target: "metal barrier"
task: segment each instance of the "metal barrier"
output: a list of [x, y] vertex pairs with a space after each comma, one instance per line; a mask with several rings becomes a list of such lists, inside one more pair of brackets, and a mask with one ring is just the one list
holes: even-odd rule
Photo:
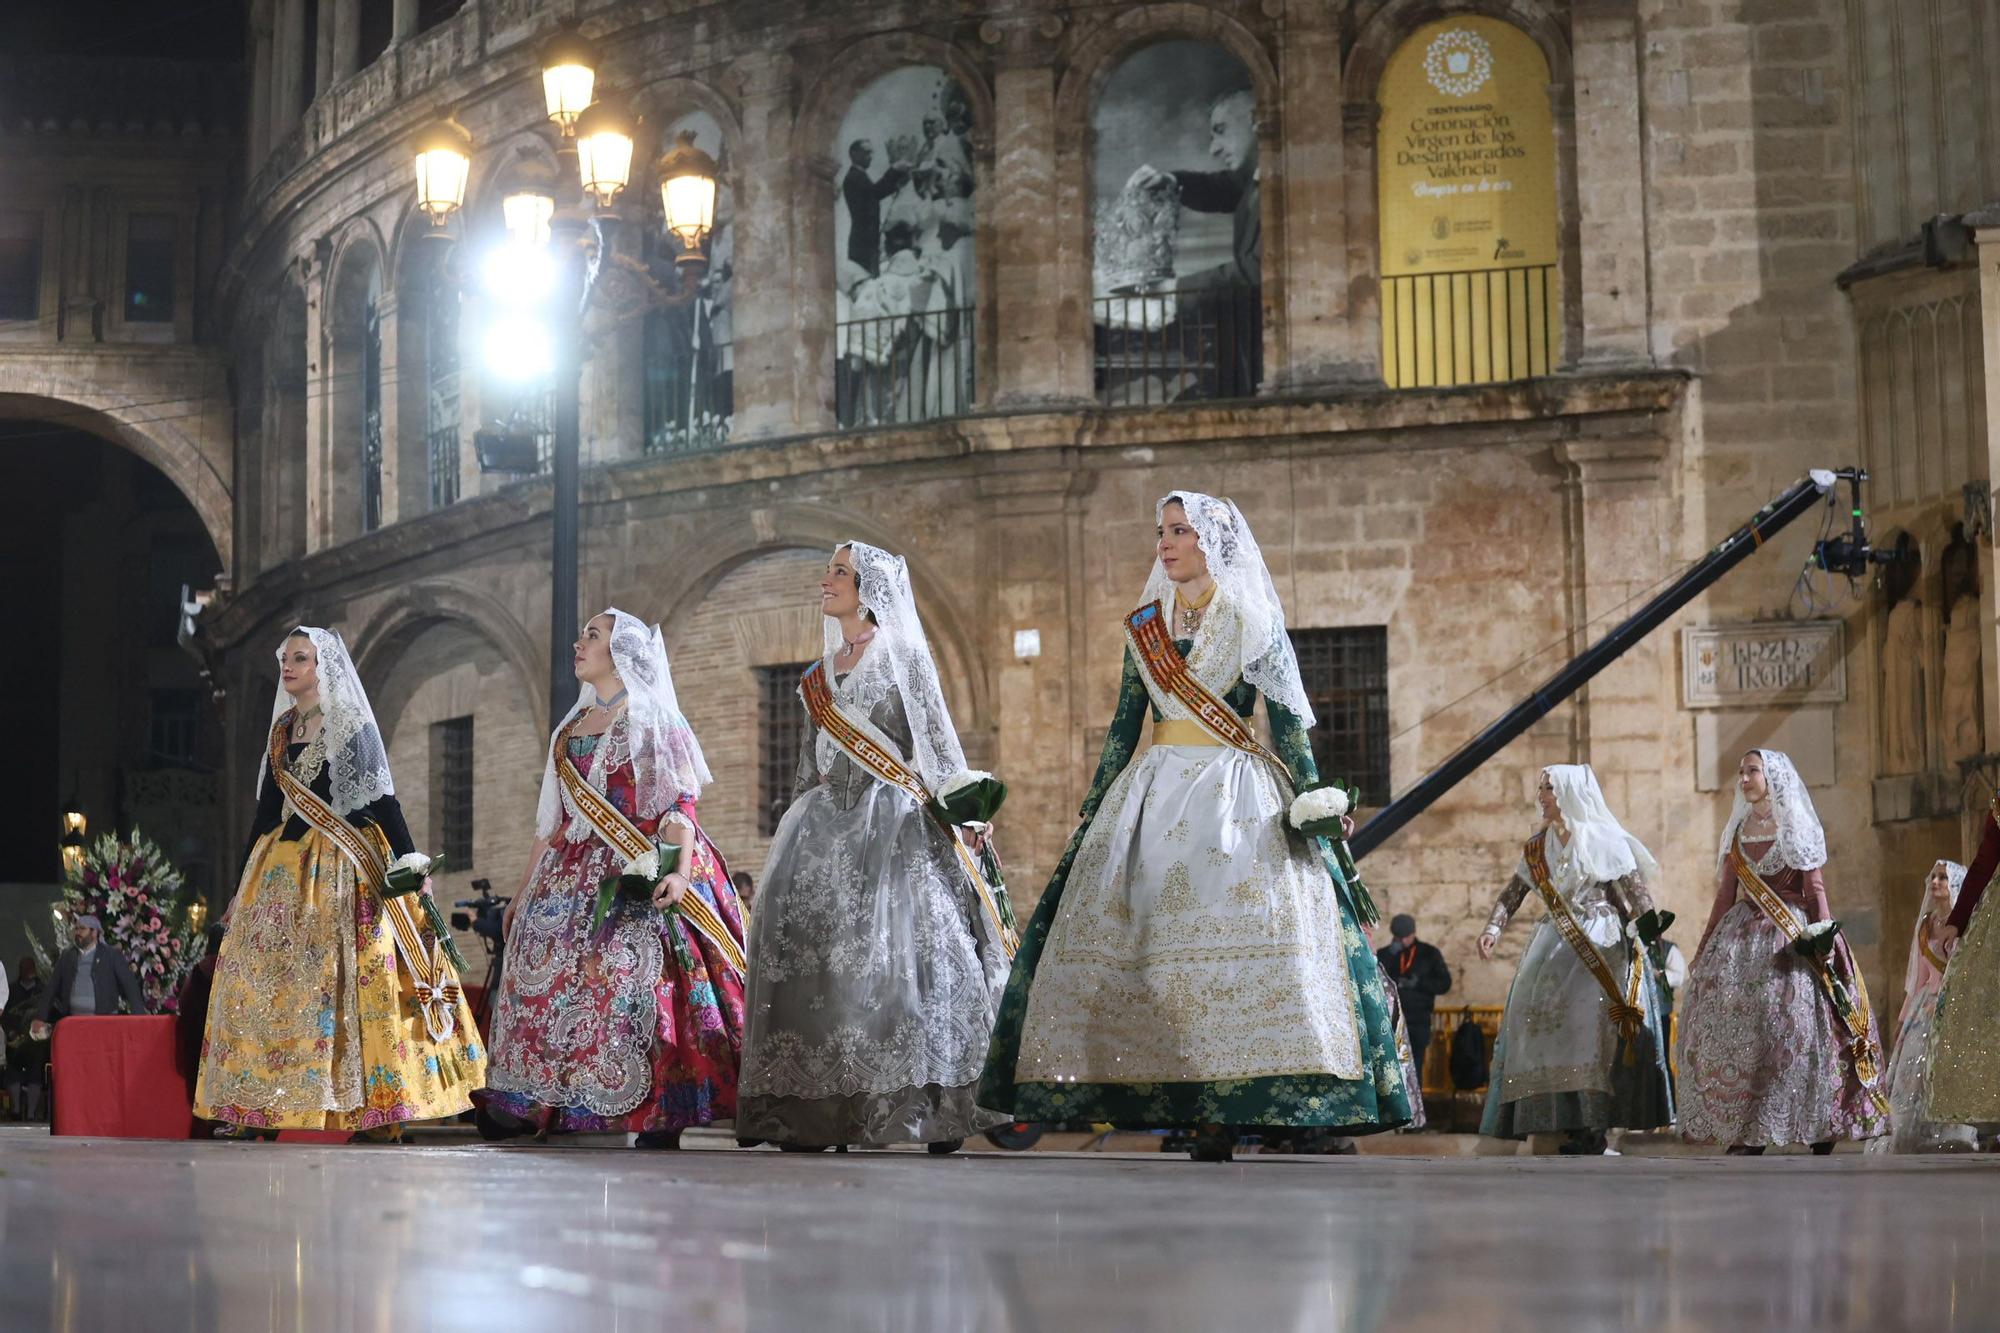
[[1384, 277], [1382, 294], [1383, 376], [1391, 388], [1417, 388], [1511, 381], [1549, 375], [1559, 359], [1560, 332], [1553, 265]]
[[974, 308], [967, 306], [840, 321], [836, 326], [836, 418], [840, 429], [862, 429], [955, 417], [970, 411], [974, 388]]
[[1257, 286], [1219, 284], [1152, 290], [1098, 297], [1094, 300], [1095, 382], [1101, 404], [1108, 406], [1136, 406], [1253, 396], [1262, 377], [1261, 292]]

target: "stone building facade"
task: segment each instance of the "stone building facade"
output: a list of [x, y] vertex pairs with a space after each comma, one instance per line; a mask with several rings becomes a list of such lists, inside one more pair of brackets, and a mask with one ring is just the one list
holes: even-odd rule
[[[1985, 383], [2000, 280], [1982, 255], [2000, 143], [1980, 53], [2000, 36], [1992, 0], [1913, 6], [1828, 0], [1231, 0], [1101, 6], [654, 0], [576, 3], [256, 0], [241, 212], [217, 285], [236, 392], [222, 599], [201, 627], [226, 666], [229, 789], [248, 797], [272, 688], [269, 651], [293, 622], [338, 625], [357, 650], [420, 843], [471, 820], [471, 876], [509, 893], [524, 873], [546, 727], [551, 487], [547, 477], [480, 471], [475, 428], [542, 429], [537, 386], [504, 386], [478, 364], [493, 301], [474, 280], [507, 190], [552, 170], [534, 51], [559, 15], [577, 17], [655, 131], [687, 121], [715, 138], [730, 210], [726, 335], [717, 289], [693, 323], [614, 291], [591, 316], [584, 356], [583, 612], [611, 603], [664, 623], [682, 699], [718, 776], [702, 803], [707, 827], [738, 868], [758, 869], [787, 734], [784, 671], [818, 651], [814, 577], [835, 542], [857, 537], [906, 553], [969, 758], [1011, 781], [1002, 839], [1018, 896], [1031, 900], [1067, 838], [1111, 708], [1128, 611], [1150, 561], [1154, 498], [1177, 485], [1235, 496], [1255, 528], [1297, 630], [1324, 635], [1320, 685], [1348, 721], [1329, 753], [1386, 758], [1382, 784], [1400, 791], [1809, 467], [1869, 465], [1877, 535], [1909, 534], [1925, 611], [1900, 617], [1925, 669], [1886, 671], [1923, 717], [1915, 767], [1883, 762], [1888, 587], [1796, 587], [1818, 523], [1803, 520], [1376, 852], [1366, 867], [1385, 910], [1411, 910], [1460, 971], [1466, 1000], [1499, 1002], [1525, 930], [1484, 966], [1470, 946], [1533, 818], [1538, 767], [1588, 760], [1630, 827], [1656, 850], [1690, 950], [1706, 917], [1737, 753], [1759, 742], [1797, 754], [1832, 836], [1831, 894], [1879, 989], [1896, 983], [1922, 872], [1985, 803], [1999, 727]], [[1547, 263], [1446, 276], [1446, 297], [1411, 297], [1379, 184], [1407, 128], [1384, 103], [1416, 39], [1435, 87], [1478, 76], [1477, 30], [1488, 51], [1520, 38], [1542, 64]], [[1818, 701], [1689, 701], [1684, 632], [1805, 619], [1838, 622], [1845, 686]], [[1115, 243], [1143, 251], [1157, 187], [1114, 156], [1169, 130], [1222, 163], [1173, 161], [1183, 249], [1234, 273], [1222, 298], [1177, 267], [1135, 287], [1105, 274]], [[444, 247], [413, 212], [409, 134], [451, 112], [477, 144], [468, 205]], [[1133, 60], [1159, 59], [1205, 91], [1154, 126], [1127, 97]], [[657, 272], [663, 252], [638, 174], [618, 245]], [[1427, 300], [1429, 371], [1390, 370], [1406, 300]], [[883, 120], [884, 80], [914, 68], [933, 100]], [[1235, 178], [1226, 208], [1197, 200], [1195, 169]], [[714, 430], [676, 433], [700, 395]], [[883, 195], [878, 223], [848, 185]]]

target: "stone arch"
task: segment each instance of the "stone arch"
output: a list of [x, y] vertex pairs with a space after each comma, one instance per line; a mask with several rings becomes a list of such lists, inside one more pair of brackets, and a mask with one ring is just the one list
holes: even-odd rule
[[1376, 136], [1380, 117], [1379, 82], [1390, 59], [1411, 34], [1426, 23], [1458, 16], [1492, 18], [1515, 27], [1538, 46], [1549, 68], [1555, 158], [1564, 359], [1550, 369], [1558, 370], [1582, 349], [1581, 203], [1578, 192], [1573, 64], [1566, 19], [1535, 0], [1382, 0], [1358, 22], [1355, 40], [1346, 57], [1342, 79], [1346, 214], [1348, 222], [1349, 317], [1358, 344], [1376, 348], [1378, 375], [1382, 331]]
[[231, 414], [221, 362], [205, 360], [185, 387], [135, 384], [110, 388], [79, 359], [73, 370], [58, 369], [38, 381], [35, 392], [0, 392], [0, 420], [49, 420], [90, 433], [126, 449], [168, 476], [199, 517], [226, 576], [235, 573], [234, 498], [231, 482]]
[[[705, 112], [717, 122], [726, 145], [733, 153], [742, 142], [741, 117], [732, 101], [712, 84], [690, 76], [669, 76], [642, 84], [634, 93], [634, 106], [644, 124], [663, 126], [695, 109]], [[651, 162], [634, 162], [634, 178], [638, 178], [642, 166], [650, 173]], [[653, 157], [665, 151], [672, 145], [662, 142], [653, 145]]]
[[652, 585], [645, 605], [663, 625], [695, 608], [729, 573], [760, 556], [785, 550], [812, 549], [828, 552], [844, 540], [861, 540], [901, 554], [909, 564], [913, 587], [949, 701], [964, 706], [954, 710], [954, 719], [961, 730], [992, 725], [994, 704], [986, 651], [940, 570], [922, 553], [912, 551], [889, 526], [844, 510], [812, 505], [786, 505], [758, 513], [753, 522], [745, 523], [739, 514], [713, 522], [690, 539], [684, 549], [701, 557], [676, 563], [670, 576]]
[[267, 567], [304, 554], [309, 545], [308, 501], [310, 468], [308, 458], [309, 349], [309, 304], [304, 283], [294, 265], [283, 274], [262, 358], [264, 379], [259, 432], [262, 471], [259, 520], [262, 564]]
[[[975, 286], [981, 294], [995, 291], [997, 246], [992, 223], [994, 104], [990, 79], [983, 67], [955, 43], [921, 33], [904, 31], [866, 36], [833, 53], [823, 64], [824, 71], [805, 90], [794, 125], [791, 191], [793, 289], [797, 312], [800, 354], [794, 361], [794, 396], [801, 428], [826, 429], [835, 423], [836, 266], [833, 191], [841, 161], [830, 148], [851, 104], [877, 79], [909, 66], [933, 66], [944, 71], [964, 92], [971, 112], [974, 189]], [[980, 299], [975, 320], [975, 401], [984, 401], [993, 380], [997, 301]]]
[[435, 624], [459, 621], [491, 641], [518, 677], [527, 699], [539, 718], [543, 703], [534, 685], [546, 670], [539, 645], [503, 601], [481, 590], [454, 581], [433, 579], [402, 586], [370, 616], [353, 637], [352, 655], [365, 682], [387, 670], [416, 637]]
[[1213, 8], [1186, 2], [1128, 8], [1076, 40], [1064, 58], [1067, 70], [1057, 85], [1054, 114], [1058, 130], [1055, 225], [1065, 263], [1062, 289], [1082, 294], [1082, 300], [1064, 303], [1059, 315], [1059, 337], [1066, 355], [1062, 382], [1068, 395], [1093, 399], [1092, 372], [1095, 310], [1093, 212], [1096, 147], [1090, 126], [1104, 86], [1126, 59], [1147, 46], [1184, 40], [1215, 46], [1235, 59], [1247, 73], [1257, 107], [1263, 271], [1259, 297], [1263, 366], [1277, 367], [1284, 330], [1269, 312], [1284, 309], [1282, 267], [1272, 261], [1284, 254], [1284, 207], [1282, 99], [1277, 71], [1267, 44], [1241, 22]]
[[501, 200], [511, 189], [532, 179], [545, 189], [554, 189], [560, 166], [556, 155], [538, 130], [520, 130], [488, 146], [476, 148], [470, 167], [465, 204], [457, 224], [460, 231], [460, 245], [483, 242], [500, 224]]

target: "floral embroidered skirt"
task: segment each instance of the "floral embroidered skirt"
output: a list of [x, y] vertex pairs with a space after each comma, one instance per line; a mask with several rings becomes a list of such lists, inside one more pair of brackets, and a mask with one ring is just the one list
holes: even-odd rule
[[[470, 1093], [484, 1084], [485, 1058], [469, 1007], [460, 999], [450, 1040], [433, 1042], [414, 1003], [410, 977], [397, 956], [392, 932], [374, 891], [359, 885], [352, 864], [316, 830], [295, 841], [284, 840], [282, 827], [257, 840], [246, 866], [216, 966], [194, 1105], [197, 1117], [263, 1128], [354, 1130], [453, 1116], [470, 1108]], [[362, 835], [381, 842], [379, 832], [367, 826]]]
[[1984, 1126], [2000, 1124], [2000, 910], [1990, 902], [1980, 904], [1948, 964], [1928, 1045], [1929, 1081], [1926, 1117], [1937, 1121]]
[[1285, 797], [1262, 762], [1242, 752], [1218, 746], [1154, 745], [1118, 777], [1093, 820], [1080, 831], [1038, 906], [1018, 955], [981, 1089], [981, 1102], [1027, 1120], [1167, 1127], [1201, 1125], [1325, 1127], [1363, 1132], [1405, 1124], [1412, 1116], [1406, 1066], [1379, 967], [1318, 849], [1285, 828]]
[[1679, 1015], [1680, 1131], [1688, 1140], [1718, 1144], [1780, 1145], [1872, 1138], [1887, 1128], [1852, 1069], [1843, 1026], [1808, 965], [1753, 903], [1741, 900], [1731, 907], [1691, 966]]
[[[585, 842], [556, 841], [546, 852], [516, 910], [493, 1016], [492, 1068], [480, 1104], [554, 1132], [670, 1131], [734, 1117], [744, 1009], [743, 980], [715, 946], [679, 914], [622, 903], [597, 931], [591, 925], [600, 879], [617, 872], [623, 859], [594, 835]], [[705, 898], [740, 942], [744, 918], [732, 884], [713, 845], [697, 831], [688, 874], [692, 892]]]

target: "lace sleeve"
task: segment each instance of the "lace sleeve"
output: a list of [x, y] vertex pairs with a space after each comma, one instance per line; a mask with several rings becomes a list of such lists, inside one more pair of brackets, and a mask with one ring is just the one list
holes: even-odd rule
[[1105, 795], [1130, 762], [1137, 746], [1150, 701], [1130, 647], [1125, 651], [1117, 709], [1107, 733], [1097, 769], [1079, 812], [1080, 819], [1087, 821], [1093, 818]]
[[1655, 905], [1649, 888], [1642, 874], [1635, 870], [1614, 882], [1610, 887], [1608, 896], [1628, 924], [1650, 911], [1654, 910]]
[[818, 729], [807, 713], [801, 738], [799, 757], [795, 772], [791, 800], [796, 801], [820, 782], [816, 754]]
[[1488, 933], [1499, 935], [1519, 910], [1532, 888], [1525, 861], [1518, 862], [1512, 875], [1502, 891], [1485, 928]]
[[1302, 791], [1318, 782], [1319, 776], [1310, 743], [1309, 733], [1298, 716], [1280, 702], [1267, 697], [1264, 703], [1271, 726], [1274, 749], [1285, 765], [1292, 779], [1295, 790]]

